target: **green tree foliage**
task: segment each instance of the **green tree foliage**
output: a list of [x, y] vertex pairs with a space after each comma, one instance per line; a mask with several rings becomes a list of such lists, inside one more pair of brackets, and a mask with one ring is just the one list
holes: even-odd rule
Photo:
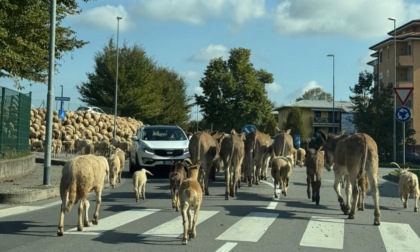
[[321, 88], [317, 87], [318, 88], [313, 88], [305, 92], [302, 96], [302, 97], [297, 98], [296, 101], [307, 100], [323, 100], [327, 101], [332, 102], [333, 99], [331, 94], [324, 91]]
[[[48, 75], [50, 32], [50, 1], [40, 0], [0, 0], [0, 77], [11, 78], [15, 80], [15, 86], [21, 89], [23, 88], [19, 83], [19, 79], [25, 79], [31, 82], [46, 82]], [[55, 57], [59, 60], [62, 58], [64, 53], [71, 51], [77, 48], [81, 48], [87, 42], [77, 39], [74, 31], [67, 27], [61, 26], [62, 20], [69, 15], [74, 15], [80, 13], [76, 0], [57, 0], [56, 9], [56, 48]]]
[[354, 96], [350, 96], [350, 100], [355, 104], [355, 114], [353, 120], [353, 122], [356, 126], [358, 132], [366, 133], [373, 137], [377, 143], [380, 152], [387, 153], [391, 153], [392, 149], [393, 122], [393, 101], [392, 84], [373, 86], [373, 75], [365, 71], [360, 73], [358, 82], [354, 87], [349, 89], [354, 93]]
[[[140, 46], [136, 45], [129, 47], [125, 42], [119, 51], [118, 90], [118, 115], [133, 117], [139, 119], [148, 124], [177, 124], [183, 127], [187, 127], [189, 108], [188, 102], [189, 100], [186, 94], [186, 82], [173, 71], [166, 68], [160, 67], [151, 59], [147, 57], [146, 53]], [[95, 65], [94, 72], [87, 73], [88, 81], [76, 86], [81, 96], [80, 100], [90, 105], [97, 106], [114, 108], [115, 101], [116, 71], [116, 47], [112, 38], [108, 42], [101, 52], [96, 53], [95, 58]]]
[[250, 60], [251, 50], [242, 48], [231, 49], [229, 59], [226, 61], [221, 58], [211, 60], [205, 71], [204, 76], [200, 81], [200, 85], [203, 90], [203, 95], [195, 95], [196, 102], [201, 108], [204, 120], [212, 124], [214, 129], [221, 130], [229, 132], [232, 128], [239, 132], [244, 125], [251, 124], [262, 130], [272, 118], [271, 112], [274, 106], [267, 96], [265, 85], [274, 82], [272, 74], [262, 70], [256, 70]]
[[306, 136], [306, 132], [305, 134], [303, 124], [302, 117], [302, 113], [299, 107], [292, 107], [287, 116], [285, 126], [284, 124], [284, 129], [287, 130], [287, 129], [291, 129], [291, 133], [290, 133], [292, 136], [299, 135], [303, 140]]

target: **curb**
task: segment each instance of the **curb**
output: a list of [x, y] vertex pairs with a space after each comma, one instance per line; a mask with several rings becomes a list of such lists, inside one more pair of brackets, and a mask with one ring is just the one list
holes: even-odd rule
[[[15, 193], [0, 193], [0, 204], [15, 204], [28, 203], [42, 200], [46, 200], [52, 198], [60, 197], [59, 186], [54, 187], [42, 185], [38, 188], [35, 188], [30, 191]], [[68, 161], [61, 159], [51, 159], [51, 165], [63, 165]], [[44, 163], [44, 157], [35, 157], [35, 163]]]
[[59, 191], [59, 187], [50, 187], [52, 188], [44, 189], [46, 188], [41, 188], [38, 190], [28, 192], [18, 193], [1, 193], [0, 196], [0, 203], [11, 204], [15, 204], [26, 203], [35, 201], [44, 200], [52, 198], [59, 197], [60, 195]]

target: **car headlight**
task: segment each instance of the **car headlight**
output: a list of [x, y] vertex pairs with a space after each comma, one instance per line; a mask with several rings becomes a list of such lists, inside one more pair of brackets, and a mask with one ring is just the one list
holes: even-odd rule
[[184, 150], [184, 154], [188, 154], [189, 152], [189, 148], [185, 148]]
[[154, 154], [153, 148], [152, 150], [150, 147], [149, 147], [143, 144], [144, 145], [141, 145], [142, 150], [147, 153]]

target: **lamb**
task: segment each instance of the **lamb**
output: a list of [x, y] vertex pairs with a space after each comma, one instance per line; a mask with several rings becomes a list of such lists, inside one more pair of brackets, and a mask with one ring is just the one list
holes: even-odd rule
[[[198, 216], [200, 209], [202, 201], [202, 189], [200, 183], [198, 182], [199, 166], [191, 166], [188, 171], [189, 177], [181, 183], [179, 190], [179, 196], [181, 211], [183, 222], [183, 233], [182, 244], [186, 246], [188, 238], [192, 238], [196, 237], [196, 227]], [[194, 210], [194, 214], [193, 218], [191, 218], [191, 210]]]
[[[119, 148], [115, 148], [117, 149], [112, 150], [110, 154], [110, 155], [115, 154], [117, 155], [120, 161], [120, 165], [121, 171], [122, 173], [122, 169], [123, 170], [125, 166], [125, 162], [126, 156], [125, 152]], [[118, 183], [119, 181], [120, 183], [121, 177], [120, 175]]]
[[414, 212], [418, 212], [418, 202], [420, 193], [419, 188], [419, 184], [417, 175], [409, 171], [409, 168], [401, 168], [397, 163], [393, 162], [390, 163], [393, 164], [397, 166], [399, 170], [399, 196], [401, 200], [403, 203], [404, 208], [407, 208], [408, 198], [411, 195], [414, 199], [415, 204], [414, 208]]
[[[78, 219], [77, 230], [82, 231], [84, 227], [90, 226], [88, 215], [88, 212], [90, 204], [87, 198], [90, 191], [94, 190], [96, 194], [96, 208], [92, 220], [93, 225], [97, 225], [99, 220], [99, 209], [101, 205], [101, 201], [102, 191], [104, 187], [104, 182], [109, 173], [109, 167], [106, 159], [107, 158], [93, 155], [83, 155], [74, 158], [66, 162], [62, 170], [62, 176], [60, 184], [60, 195], [62, 201], [57, 236], [64, 236], [64, 218], [65, 212], [70, 212], [74, 204], [81, 200], [78, 209]], [[84, 214], [84, 221], [82, 220]]]
[[191, 160], [187, 159], [183, 161], [174, 161], [171, 167], [171, 170], [169, 174], [169, 179], [171, 192], [172, 202], [172, 208], [176, 210], [177, 212], [179, 209], [179, 204], [178, 191], [181, 184], [187, 177], [187, 173], [185, 169], [192, 165]]
[[276, 190], [276, 185], [278, 184], [284, 196], [287, 196], [288, 182], [292, 172], [293, 162], [293, 155], [289, 155], [285, 157], [283, 156], [276, 156], [272, 158], [271, 165], [272, 169], [271, 170], [271, 174], [274, 180], [274, 198], [278, 198], [278, 196]]
[[66, 158], [68, 154], [74, 154], [75, 150], [75, 141], [73, 140], [67, 140], [62, 142], [64, 150], [66, 153]]
[[296, 165], [299, 165], [300, 167], [304, 166], [306, 153], [305, 149], [301, 148], [299, 148], [297, 149], [296, 158]]
[[112, 188], [115, 188], [117, 184], [121, 182], [121, 173], [122, 175], [121, 163], [119, 157], [118, 158], [117, 154], [112, 154], [107, 160], [108, 162], [110, 171], [109, 176], [110, 184]]
[[135, 194], [136, 198], [136, 202], [138, 202], [140, 198], [140, 194], [143, 200], [147, 199], [146, 198], [145, 195], [145, 191], [147, 179], [147, 174], [148, 174], [152, 176], [154, 175], [149, 171], [143, 168], [143, 169], [140, 170], [135, 172], [133, 175], [133, 181]]

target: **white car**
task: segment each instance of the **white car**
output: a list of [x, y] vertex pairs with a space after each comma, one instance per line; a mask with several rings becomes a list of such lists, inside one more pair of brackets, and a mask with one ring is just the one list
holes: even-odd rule
[[81, 106], [75, 111], [84, 111], [94, 113], [102, 114], [106, 114], [101, 108], [92, 106]]
[[179, 126], [173, 125], [143, 125], [138, 130], [136, 134], [131, 138], [133, 142], [129, 152], [129, 171], [132, 173], [142, 168], [151, 169], [155, 168], [157, 169], [171, 166], [174, 160], [183, 160], [190, 157], [188, 146], [189, 146], [189, 140], [184, 131]]

